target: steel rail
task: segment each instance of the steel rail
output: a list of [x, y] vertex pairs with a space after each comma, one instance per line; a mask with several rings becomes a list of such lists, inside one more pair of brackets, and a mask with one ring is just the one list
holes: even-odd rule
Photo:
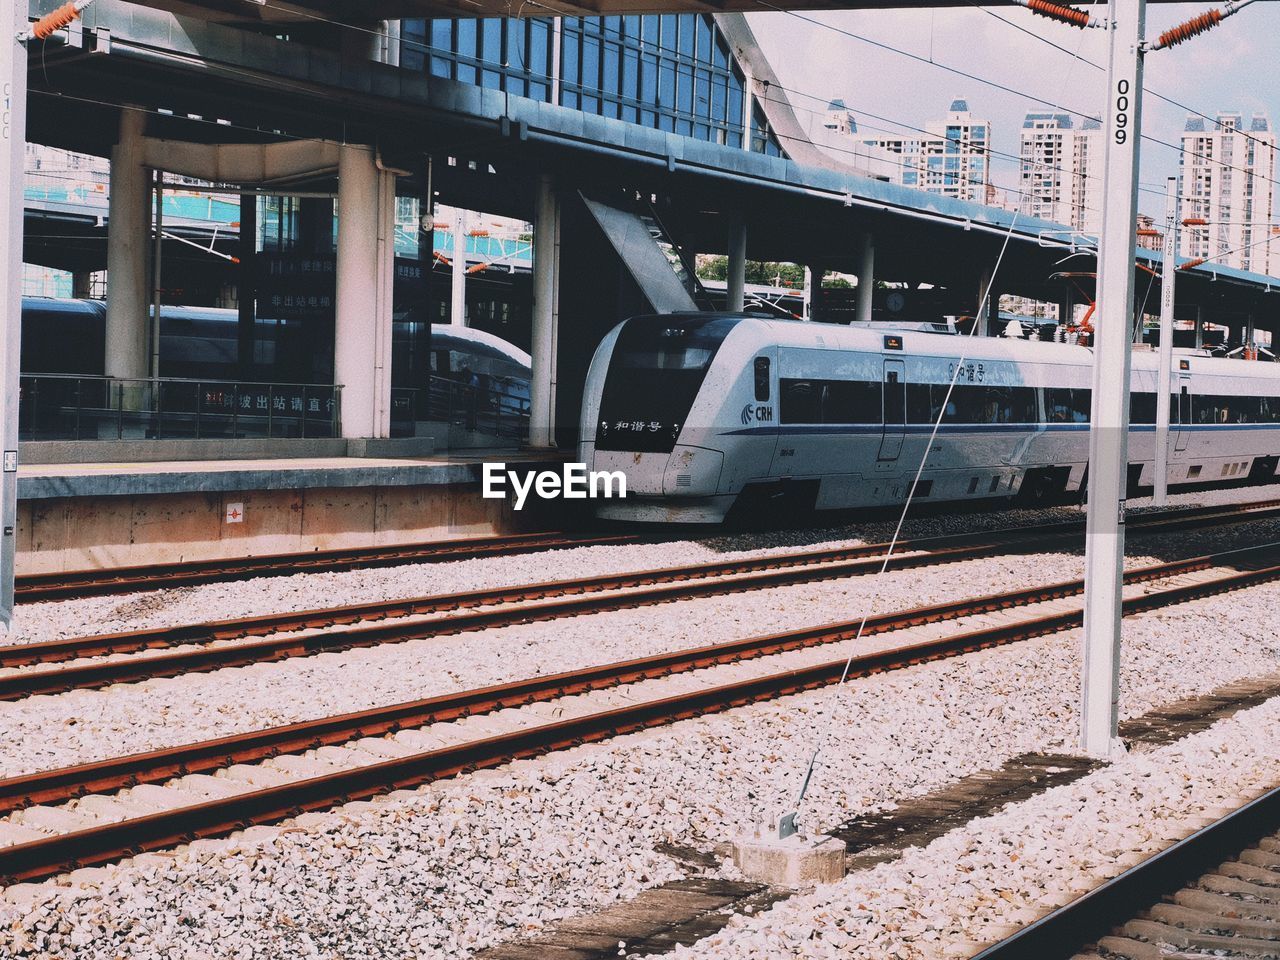
[[[568, 580], [207, 623], [0, 647], [0, 667], [42, 666], [63, 661], [321, 628], [325, 633], [285, 637], [47, 670], [32, 670], [0, 676], [0, 701], [268, 662], [295, 657], [637, 607], [652, 604], [862, 575], [880, 570], [885, 544], [871, 544]], [[1044, 546], [1076, 536], [1081, 524], [1073, 522], [906, 541], [889, 564], [890, 569], [921, 567]], [[1280, 513], [1280, 507], [1268, 505], [1249, 509], [1174, 511], [1172, 516], [1154, 515], [1142, 527], [1176, 529], [1215, 521], [1239, 522]], [[395, 619], [469, 608], [470, 612], [405, 624]], [[342, 630], [331, 628], [371, 620], [394, 621]]]
[[28, 603], [228, 581], [253, 577], [323, 571], [327, 572], [380, 567], [407, 563], [440, 562], [573, 547], [653, 541], [653, 536], [630, 534], [580, 536], [561, 531], [478, 537], [431, 542], [180, 562], [17, 576], [15, 583], [15, 600]]
[[[1159, 852], [1066, 905], [1050, 913], [976, 955], [973, 960], [1067, 960], [1118, 925], [1232, 857], [1258, 839], [1274, 833], [1280, 823], [1280, 789], [1275, 787], [1224, 817]], [[1257, 945], [1252, 941], [1245, 941], [1243, 954], [1259, 955], [1248, 947]]]
[[[254, 577], [324, 571], [329, 572], [424, 562], [437, 562], [585, 546], [657, 542], [666, 537], [649, 534], [575, 535], [559, 531], [470, 538], [424, 543], [292, 553], [243, 558], [207, 560], [18, 576], [15, 584], [16, 600], [26, 603], [230, 581]], [[1130, 523], [1142, 525], [1146, 516], [1169, 524], [1201, 515], [1243, 513], [1280, 506], [1280, 498], [1248, 504], [1189, 508], [1135, 516]], [[1047, 527], [1083, 526], [1082, 521], [1068, 521]], [[971, 535], [958, 535], [955, 540]]]
[[[228, 797], [0, 849], [0, 878], [9, 883], [42, 879], [69, 870], [282, 819], [304, 812], [572, 746], [836, 683], [846, 669], [846, 660], [836, 660], [627, 706], [311, 778], [260, 791]], [[553, 697], [540, 692], [539, 684], [580, 692], [843, 638], [857, 627], [852, 622], [600, 667], [393, 707], [380, 719], [371, 711], [302, 724], [19, 778], [0, 784], [11, 808], [22, 784], [29, 792], [45, 788], [44, 801], [103, 790], [90, 785], [115, 783], [115, 788], [336, 742], [343, 721], [350, 723], [346, 739], [407, 726], [412, 709], [431, 716], [463, 716]], [[853, 657], [848, 675], [867, 676], [1059, 632], [1080, 625], [1084, 612], [1079, 608]], [[1126, 599], [1123, 612], [1129, 615], [1280, 579], [1280, 544], [1270, 544], [1131, 571], [1138, 581], [1231, 562], [1236, 571], [1208, 581], [1173, 586]], [[919, 610], [886, 615], [908, 621], [921, 615]], [[77, 769], [87, 774], [76, 787]]]

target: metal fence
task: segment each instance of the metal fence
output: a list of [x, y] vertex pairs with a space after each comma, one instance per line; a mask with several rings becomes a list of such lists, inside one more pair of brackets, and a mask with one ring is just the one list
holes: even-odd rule
[[392, 391], [392, 434], [411, 432], [415, 421], [429, 421], [455, 424], [468, 430], [504, 438], [523, 441], [528, 435], [529, 413], [529, 398], [491, 385], [476, 386], [444, 377], [431, 375], [426, 389], [396, 389]]
[[330, 438], [339, 436], [340, 387], [332, 385], [191, 380], [171, 378], [127, 379], [93, 376], [31, 374], [21, 376], [19, 415], [20, 440], [214, 439], [288, 437]]

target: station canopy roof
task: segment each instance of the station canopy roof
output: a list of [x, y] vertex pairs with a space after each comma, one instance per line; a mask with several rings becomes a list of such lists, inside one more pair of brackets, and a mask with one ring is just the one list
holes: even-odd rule
[[[507, 0], [137, 0], [141, 4], [181, 15], [227, 23], [261, 23], [314, 22], [317, 17], [351, 23], [388, 19], [425, 18], [463, 18], [564, 15], [569, 16], [590, 16], [611, 14], [765, 12], [782, 10], [825, 11], [865, 9], [912, 9], [974, 6], [972, 0], [538, 0], [537, 4]], [[984, 0], [981, 6], [1008, 6], [1012, 0]], [[1173, 2], [1177, 0], [1150, 0], [1150, 2]]]

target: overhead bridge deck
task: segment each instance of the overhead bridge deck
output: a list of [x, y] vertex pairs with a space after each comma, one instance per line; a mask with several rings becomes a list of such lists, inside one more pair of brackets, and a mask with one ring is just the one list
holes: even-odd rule
[[[1007, 233], [1011, 242], [1002, 269], [1002, 292], [1055, 302], [1058, 294], [1047, 286], [1066, 248], [1087, 249], [1095, 242], [1056, 223], [860, 176], [795, 137], [787, 142], [795, 159], [775, 157], [687, 137], [292, 42], [117, 0], [99, 0], [84, 11], [83, 29], [68, 46], [48, 45], [31, 77], [30, 141], [106, 156], [119, 134], [118, 116], [112, 109], [85, 112], [85, 102], [132, 104], [229, 121], [153, 117], [154, 136], [179, 141], [224, 142], [253, 130], [289, 130], [291, 140], [375, 143], [386, 163], [417, 171], [434, 155], [433, 183], [452, 203], [533, 220], [535, 196], [530, 187], [540, 173], [553, 173], [565, 185], [608, 200], [628, 191], [652, 192], [671, 200], [664, 224], [691, 250], [721, 250], [727, 214], [750, 217], [752, 259], [795, 261], [800, 251], [824, 250], [832, 268], [858, 272], [856, 232], [875, 235], [877, 279], [938, 282], [943, 272], [970, 277], [992, 264]], [[1280, 280], [1206, 263], [1180, 277], [1179, 301], [1212, 303], [1223, 312], [1265, 314]], [[55, 8], [56, 0], [31, 0], [31, 17]], [[1141, 249], [1135, 255], [1156, 264], [1160, 253]], [[1091, 259], [1080, 258], [1071, 269], [1090, 269]], [[309, 187], [332, 190], [332, 177]]]

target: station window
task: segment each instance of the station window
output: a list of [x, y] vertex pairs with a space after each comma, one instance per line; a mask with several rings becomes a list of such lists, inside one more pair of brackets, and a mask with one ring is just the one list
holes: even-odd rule
[[777, 138], [759, 109], [748, 132], [743, 126], [744, 75], [731, 56], [727, 42], [710, 16], [697, 14], [563, 18], [560, 22], [560, 61], [552, 71], [551, 50], [556, 21], [547, 18], [523, 20], [510, 19], [405, 21], [402, 27], [402, 67], [551, 102], [553, 72], [560, 77], [560, 105], [722, 144], [749, 145], [758, 152], [784, 156]]

